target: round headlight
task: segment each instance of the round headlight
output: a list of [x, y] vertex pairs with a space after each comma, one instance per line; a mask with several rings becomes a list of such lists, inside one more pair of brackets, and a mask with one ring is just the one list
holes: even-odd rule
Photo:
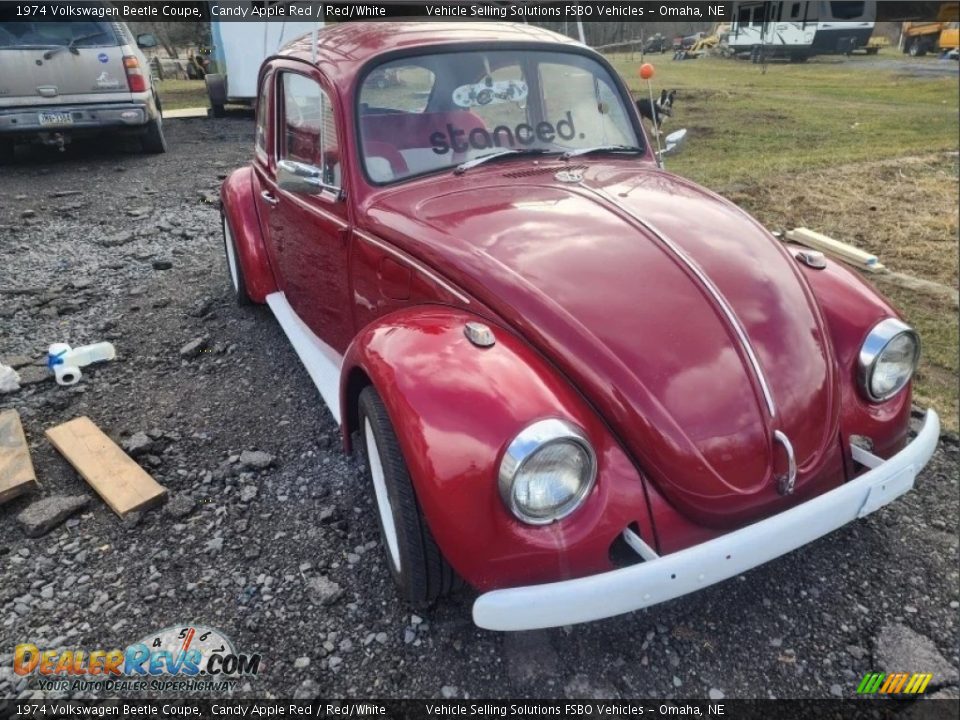
[[873, 328], [864, 342], [859, 355], [859, 377], [861, 388], [869, 399], [876, 402], [887, 400], [900, 391], [911, 379], [918, 363], [920, 352], [919, 338], [913, 329], [901, 321], [892, 318], [881, 321]]
[[596, 458], [593, 449], [580, 429], [568, 422], [558, 419], [548, 419], [536, 422], [525, 428], [509, 445], [500, 464], [499, 477], [499, 488], [503, 501], [517, 518], [529, 524], [546, 524], [567, 516], [579, 507], [591, 489], [596, 476]]

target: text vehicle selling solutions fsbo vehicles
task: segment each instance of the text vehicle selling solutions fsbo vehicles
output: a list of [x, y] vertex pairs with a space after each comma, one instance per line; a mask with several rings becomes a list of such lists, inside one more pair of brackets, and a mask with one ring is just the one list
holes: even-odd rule
[[929, 410], [917, 436], [909, 442], [910, 383], [919, 355], [919, 338], [888, 303], [852, 272], [804, 248], [783, 245], [734, 204], [659, 167], [626, 86], [602, 56], [571, 40], [530, 25], [423, 23], [338, 24], [295, 42], [260, 68], [254, 161], [229, 175], [222, 188], [224, 238], [230, 277], [239, 302], [268, 303], [342, 429], [344, 446], [364, 453], [388, 565], [404, 599], [425, 605], [465, 582], [482, 592], [472, 608], [475, 623], [491, 629], [516, 630], [583, 622], [642, 608], [706, 587], [784, 554], [887, 504], [910, 489], [938, 442], [939, 418]]

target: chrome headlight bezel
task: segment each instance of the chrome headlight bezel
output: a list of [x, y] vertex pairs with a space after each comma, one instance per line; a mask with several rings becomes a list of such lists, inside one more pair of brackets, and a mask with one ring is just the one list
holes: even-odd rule
[[[581, 507], [596, 482], [597, 470], [596, 454], [584, 431], [572, 423], [558, 418], [549, 418], [537, 421], [527, 426], [510, 442], [501, 459], [498, 475], [498, 486], [502, 500], [513, 515], [524, 523], [534, 525], [546, 525], [567, 517]], [[579, 489], [559, 510], [544, 517], [531, 515], [518, 505], [514, 491], [515, 484], [526, 464], [538, 453], [548, 447], [559, 443], [574, 444], [585, 453], [588, 460], [586, 478], [581, 480]]]
[[[920, 338], [914, 329], [905, 323], [895, 318], [887, 318], [874, 326], [868, 334], [861, 347], [858, 358], [858, 380], [861, 391], [868, 400], [875, 403], [887, 401], [903, 390], [914, 376], [921, 352]], [[890, 391], [880, 395], [874, 393], [872, 386], [873, 375], [877, 365], [889, 345], [902, 334], [910, 337], [914, 345], [913, 362], [910, 371], [900, 383]]]

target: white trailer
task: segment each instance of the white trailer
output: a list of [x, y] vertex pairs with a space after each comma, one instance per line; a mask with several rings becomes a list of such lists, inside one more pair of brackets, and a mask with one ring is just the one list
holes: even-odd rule
[[[220, 118], [224, 113], [226, 103], [252, 105], [256, 97], [258, 75], [261, 63], [291, 41], [323, 26], [322, 19], [315, 21], [289, 21], [276, 18], [268, 21], [253, 21], [219, 20], [211, 13], [210, 20], [212, 43], [212, 55], [218, 72], [205, 75], [212, 116]], [[230, 3], [231, 7], [242, 6], [263, 8], [265, 3], [261, 0], [242, 3]]]
[[803, 61], [815, 55], [828, 54], [849, 54], [854, 50], [866, 45], [873, 31], [876, 14], [876, 0], [842, 1], [819, 0], [810, 2], [789, 0], [764, 2], [755, 0], [733, 3], [733, 16], [726, 44], [736, 53], [750, 53], [755, 62], [763, 58], [784, 57], [796, 61]]

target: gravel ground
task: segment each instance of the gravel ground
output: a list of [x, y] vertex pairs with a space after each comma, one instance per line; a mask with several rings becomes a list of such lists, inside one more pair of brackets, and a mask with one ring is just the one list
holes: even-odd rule
[[[44, 496], [92, 496], [88, 506], [40, 537], [28, 538], [16, 517], [36, 499], [24, 496], [0, 507], [0, 696], [30, 696], [35, 686], [12, 672], [12, 648], [23, 641], [49, 647], [121, 648], [156, 629], [190, 622], [220, 628], [242, 651], [263, 653], [261, 674], [236, 687], [236, 696], [528, 697], [850, 697], [867, 671], [934, 671], [934, 686], [956, 694], [958, 655], [958, 442], [947, 436], [913, 493], [891, 506], [796, 553], [695, 595], [613, 620], [541, 632], [500, 634], [478, 630], [470, 621], [468, 592], [417, 618], [397, 600], [388, 577], [360, 465], [340, 452], [335, 424], [268, 310], [236, 308], [229, 297], [214, 192], [226, 171], [249, 160], [253, 125], [248, 118], [168, 122], [171, 153], [155, 158], [108, 145], [63, 154], [33, 150], [0, 175], [0, 360], [22, 363], [40, 358], [51, 342], [113, 341], [119, 358], [85, 372], [79, 386], [57, 387], [39, 367], [23, 365], [24, 389], [0, 397], [0, 407], [20, 410]], [[44, 439], [44, 429], [85, 414], [130, 451], [171, 494], [168, 504], [121, 522]]]

